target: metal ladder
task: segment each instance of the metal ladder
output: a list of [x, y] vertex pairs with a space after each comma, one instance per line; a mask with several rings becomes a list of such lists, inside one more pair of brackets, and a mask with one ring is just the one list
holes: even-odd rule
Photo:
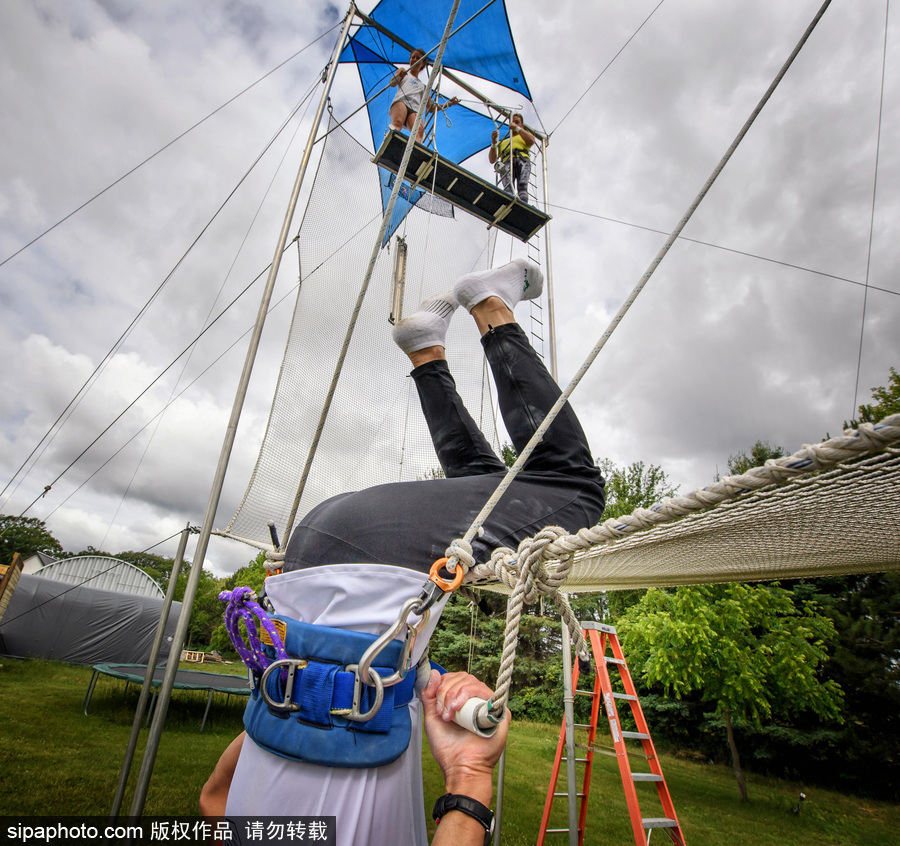
[[[590, 724], [574, 724], [574, 728], [588, 730], [587, 742], [576, 747], [584, 752], [584, 757], [576, 757], [575, 762], [585, 764], [581, 787], [574, 797], [579, 803], [577, 839], [578, 846], [583, 846], [592, 767], [595, 751], [613, 755], [617, 758], [636, 846], [647, 846], [652, 830], [663, 829], [674, 843], [684, 846], [685, 841], [639, 701], [614, 627], [586, 621], [582, 626], [585, 637], [589, 640], [596, 669], [593, 690], [579, 690], [577, 684], [580, 673], [577, 661], [572, 673], [572, 690], [577, 695], [586, 695], [592, 698]], [[544, 809], [537, 846], [543, 846], [546, 834], [570, 833], [570, 843], [576, 843], [569, 828], [551, 829], [548, 825], [554, 798], [565, 797], [572, 801], [571, 793], [555, 791], [562, 762], [567, 760], [567, 724], [564, 716]], [[640, 810], [636, 784], [651, 783], [655, 785], [664, 817], [643, 817]], [[607, 751], [595, 745], [601, 701], [604, 705], [613, 743], [613, 750]], [[638, 731], [622, 731], [616, 701], [625, 702], [630, 709]], [[650, 772], [632, 772], [629, 757], [646, 759]], [[610, 667], [618, 671], [623, 692], [614, 690], [610, 676]], [[641, 742], [642, 753], [629, 752], [625, 740]], [[612, 655], [606, 655], [608, 646]]]

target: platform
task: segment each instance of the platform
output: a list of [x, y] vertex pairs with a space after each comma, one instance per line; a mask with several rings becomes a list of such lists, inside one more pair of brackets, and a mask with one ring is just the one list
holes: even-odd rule
[[[465, 170], [458, 165], [443, 158], [419, 143], [415, 143], [407, 168], [406, 181], [423, 189], [431, 191], [451, 204], [524, 241], [528, 240], [550, 220], [550, 216], [529, 205], [523, 203], [487, 181]], [[398, 173], [408, 138], [404, 133], [390, 130], [372, 161], [395, 174]]]

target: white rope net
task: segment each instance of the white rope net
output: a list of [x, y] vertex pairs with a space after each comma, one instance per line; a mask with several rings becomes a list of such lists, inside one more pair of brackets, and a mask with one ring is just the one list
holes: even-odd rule
[[687, 495], [664, 499], [649, 509], [639, 509], [628, 517], [614, 518], [572, 535], [556, 529], [555, 540], [524, 541], [517, 550], [497, 550], [491, 562], [470, 568], [466, 582], [509, 593], [518, 580], [519, 562], [531, 553], [532, 546], [541, 543], [540, 564], [532, 566], [532, 578], [565, 593], [859, 573], [900, 569], [900, 413], [815, 445], [809, 445], [790, 456], [771, 460], [739, 476], [730, 476]]

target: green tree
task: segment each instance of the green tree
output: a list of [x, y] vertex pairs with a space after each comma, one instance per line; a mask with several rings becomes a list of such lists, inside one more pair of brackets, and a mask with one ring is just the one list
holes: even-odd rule
[[742, 452], [729, 456], [728, 463], [728, 475], [740, 475], [752, 468], [764, 465], [769, 458], [779, 458], [787, 455], [781, 446], [772, 446], [766, 441], [758, 440], [747, 452]]
[[[640, 507], [648, 508], [663, 499], [677, 495], [678, 486], [672, 486], [665, 472], [657, 465], [646, 465], [640, 460], [620, 469], [610, 460], [605, 458], [596, 460], [606, 482], [606, 502], [602, 519], [615, 518], [630, 514]], [[645, 591], [640, 589], [604, 593], [592, 600], [580, 596], [572, 602], [573, 608], [580, 619], [595, 619], [585, 613], [592, 609], [594, 603], [599, 603], [601, 610], [599, 619], [616, 619], [629, 607], [639, 601]]]
[[618, 467], [608, 459], [598, 459], [597, 464], [606, 480], [606, 504], [603, 514], [603, 518], [617, 517], [629, 514], [639, 507], [649, 507], [664, 498], [674, 496], [677, 492], [677, 486], [673, 487], [669, 481], [666, 473], [659, 466], [636, 461], [623, 468]]
[[758, 726], [764, 719], [785, 718], [808, 711], [830, 720], [840, 721], [842, 692], [836, 681], [821, 678], [820, 668], [827, 659], [826, 644], [834, 638], [834, 625], [811, 600], [798, 609], [791, 593], [777, 585], [727, 584], [723, 585], [680, 587], [671, 593], [652, 589], [616, 623], [631, 663], [646, 683], [658, 683], [678, 699], [694, 693], [722, 720], [742, 803], [748, 799], [734, 730], [736, 721]]
[[19, 517], [8, 515], [0, 515], [0, 565], [11, 564], [14, 553], [19, 553], [23, 559], [39, 552], [58, 558], [63, 557], [64, 552], [61, 544], [47, 529], [45, 523], [37, 518]]
[[856, 428], [859, 422], [865, 422], [874, 423], [889, 415], [900, 413], [900, 373], [892, 366], [887, 386], [872, 388], [873, 403], [859, 405], [859, 420], [850, 422]]

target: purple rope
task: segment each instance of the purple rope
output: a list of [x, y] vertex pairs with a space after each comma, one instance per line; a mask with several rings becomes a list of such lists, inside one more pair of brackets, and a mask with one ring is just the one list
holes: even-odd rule
[[[227, 604], [224, 614], [226, 628], [233, 645], [247, 667], [255, 673], [261, 674], [271, 662], [264, 652], [264, 646], [259, 637], [259, 631], [253, 618], [254, 614], [268, 634], [274, 647], [277, 659], [289, 658], [280, 635], [268, 615], [256, 600], [256, 595], [250, 587], [244, 586], [220, 593], [218, 599]], [[242, 618], [248, 634], [248, 643], [244, 641], [238, 624]], [[287, 670], [282, 670], [283, 681], [287, 676]]]

